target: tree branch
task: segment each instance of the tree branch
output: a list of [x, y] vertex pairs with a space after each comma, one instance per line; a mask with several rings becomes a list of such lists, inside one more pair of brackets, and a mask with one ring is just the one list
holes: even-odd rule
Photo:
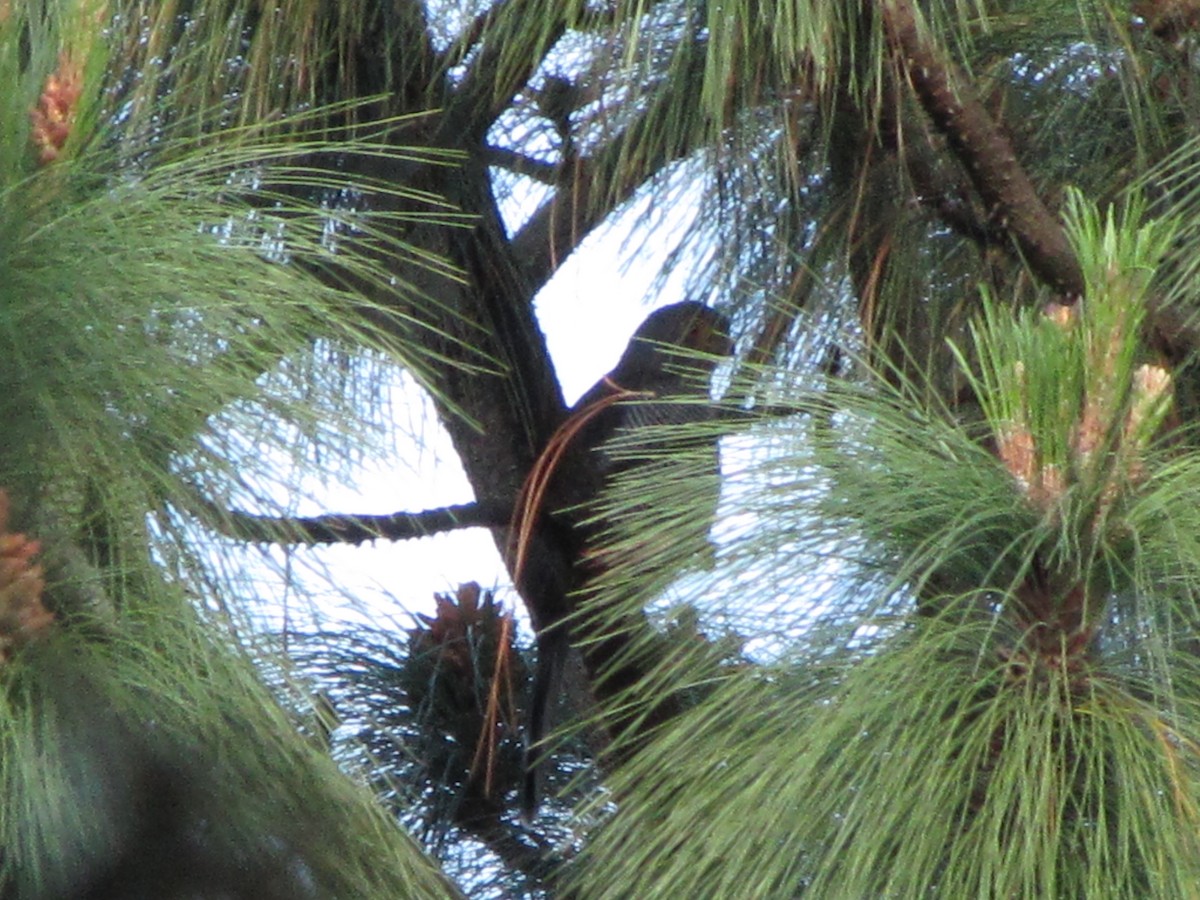
[[944, 63], [919, 29], [914, 11], [908, 0], [886, 0], [882, 4], [883, 23], [889, 39], [915, 93], [934, 125], [945, 135], [953, 152], [963, 164], [992, 219], [1009, 233], [1033, 273], [1057, 291], [1069, 297], [1081, 297], [1085, 288], [1081, 268], [1063, 229], [1038, 196], [1005, 135], [992, 120], [982, 103], [968, 90], [952, 65]]
[[1006, 232], [995, 223], [982, 218], [967, 198], [968, 186], [955, 177], [952, 181], [944, 170], [948, 167], [938, 165], [927, 143], [919, 147], [907, 143], [902, 154], [899, 140], [894, 140], [892, 149], [897, 152], [916, 191], [918, 202], [933, 212], [941, 222], [957, 234], [971, 241], [981, 248], [1006, 245]]
[[560, 166], [533, 158], [508, 148], [488, 145], [485, 152], [485, 159], [488, 165], [503, 168], [514, 173], [526, 176], [546, 185], [556, 185], [559, 181]]
[[[663, 122], [678, 117], [678, 108], [684, 105], [678, 96], [663, 92], [656, 97], [637, 120], [597, 152], [561, 169], [559, 191], [539, 208], [512, 240], [515, 256], [524, 261], [525, 275], [536, 288], [543, 285], [567, 256], [617, 207], [632, 197], [647, 179], [671, 162], [685, 157], [698, 147], [691, 134], [665, 144], [661, 139]], [[694, 65], [694, 71], [685, 72], [674, 82], [683, 90], [702, 76], [702, 56]]]
[[453, 530], [474, 527], [502, 527], [507, 525], [512, 513], [512, 504], [475, 502], [415, 512], [399, 512], [383, 515], [353, 515], [331, 514], [309, 517], [263, 516], [232, 510], [226, 510], [197, 495], [195, 501], [204, 522], [225, 536], [241, 541], [308, 545], [346, 543], [359, 545], [366, 541], [381, 539], [393, 541], [424, 537]]
[[526, 0], [513, 0], [499, 6], [496, 16], [485, 24], [481, 48], [447, 106], [444, 122], [450, 142], [483, 145], [486, 134], [539, 67], [544, 58], [567, 30], [568, 24], [564, 14], [545, 20], [544, 5]]

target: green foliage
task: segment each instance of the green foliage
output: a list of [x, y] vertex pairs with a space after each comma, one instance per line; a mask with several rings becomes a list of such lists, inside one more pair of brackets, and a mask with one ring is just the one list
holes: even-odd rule
[[[783, 449], [753, 470], [763, 529], [749, 530], [719, 548], [715, 582], [737, 586], [725, 597], [704, 594], [706, 616], [727, 614], [753, 590], [794, 591], [797, 565], [842, 565], [838, 586], [825, 594], [798, 593], [775, 609], [775, 627], [793, 636], [775, 664], [749, 667], [658, 649], [658, 675], [628, 702], [650, 703], [654, 692], [706, 683], [709, 690], [687, 694], [686, 713], [631, 752], [609, 781], [616, 804], [583, 853], [573, 882], [583, 896], [1039, 897], [1169, 897], [1189, 895], [1197, 877], [1197, 804], [1200, 800], [1200, 669], [1196, 664], [1198, 472], [1194, 452], [1161, 436], [1171, 408], [1171, 373], [1153, 361], [1142, 341], [1148, 289], [1178, 230], [1173, 220], [1148, 220], [1137, 201], [1103, 215], [1075, 194], [1067, 218], [1090, 288], [1078, 305], [1013, 314], [989, 299], [957, 356], [982, 406], [982, 424], [928, 401], [924, 387], [880, 379], [795, 392], [808, 424], [773, 423]], [[654, 561], [631, 550], [664, 545], [676, 557], [694, 538], [686, 524], [674, 536], [628, 532], [629, 552], [593, 604], [619, 622], [649, 600], [626, 585], [656, 583]], [[683, 454], [678, 482], [616, 486], [609, 510], [651, 503], [664, 524], [693, 502]], [[753, 487], [734, 514], [755, 510]]]
[[[1043, 540], [1056, 545], [1043, 551], [1057, 565], [1092, 566], [1091, 554], [1110, 557], [1105, 569], [1112, 575], [1124, 569], [1115, 557], [1127, 551], [1131, 530], [1116, 509], [1145, 482], [1155, 457], [1148, 450], [1171, 408], [1172, 375], [1160, 365], [1150, 363], [1142, 342], [1149, 285], [1156, 269], [1169, 250], [1177, 228], [1174, 220], [1152, 220], [1143, 224], [1144, 206], [1135, 199], [1129, 202], [1119, 222], [1111, 206], [1104, 218], [1076, 192], [1069, 193], [1067, 226], [1083, 267], [1089, 292], [1074, 308], [1053, 303], [1040, 313], [1028, 310], [1014, 316], [986, 297], [979, 323], [972, 328], [973, 350], [979, 360], [979, 373], [967, 375], [981, 404], [995, 444], [995, 452], [1032, 512], [1042, 517], [1050, 532]], [[955, 350], [960, 365], [967, 368], [967, 352]], [[1125, 582], [1108, 582], [1108, 590], [1123, 590]]]
[[1106, 897], [1186, 896], [1197, 876], [1195, 839], [1197, 686], [1195, 662], [1183, 654], [1171, 659], [1187, 700], [1167, 714], [1109, 678], [1094, 678], [1088, 691], [1075, 699], [1062, 671], [1017, 686], [1009, 669], [981, 652], [1000, 643], [993, 629], [979, 625], [935, 626], [866, 655], [843, 650], [835, 663], [813, 658], [737, 678], [698, 707], [613, 779], [621, 810], [586, 851], [580, 889], [585, 896], [796, 896], [909, 896]]
[[[436, 163], [435, 156], [414, 150], [391, 150], [384, 140], [396, 122], [376, 122], [353, 133], [330, 132], [327, 109], [276, 115], [271, 123], [216, 129], [222, 115], [190, 107], [183, 86], [158, 85], [157, 118], [133, 120], [131, 109], [148, 100], [123, 94], [122, 24], [102, 3], [0, 4], [0, 75], [16, 88], [0, 99], [0, 488], [11, 502], [13, 525], [40, 543], [45, 564], [44, 594], [21, 602], [36, 613], [39, 601], [55, 616], [0, 668], [0, 780], [8, 800], [0, 817], [0, 895], [50, 899], [76, 896], [434, 897], [453, 893], [419, 850], [363, 789], [312, 748], [264, 688], [228, 618], [202, 614], [173, 575], [195, 582], [204, 575], [170, 523], [181, 510], [204, 511], [203, 490], [239, 482], [238, 438], [227, 431], [240, 421], [254, 452], [306, 464], [321, 453], [352, 452], [365, 439], [360, 426], [364, 393], [331, 374], [341, 353], [386, 355], [419, 374], [427, 352], [408, 278], [397, 278], [393, 261], [445, 271], [436, 259], [414, 254], [402, 239], [402, 224], [454, 221], [440, 200], [399, 185], [362, 179], [352, 185], [313, 161], [356, 157]], [[376, 211], [350, 210], [337, 198], [352, 194], [389, 200]], [[5, 647], [21, 610], [5, 609]], [[221, 599], [227, 610], [239, 600], [226, 584]], [[168, 572], [163, 560], [184, 561], [184, 572]], [[42, 591], [41, 569], [24, 589]]]
[[211, 639], [222, 629], [187, 612], [180, 597], [170, 612], [161, 593], [151, 602], [126, 611], [117, 627], [65, 628], [28, 649], [5, 674], [0, 717], [0, 774], [8, 802], [0, 819], [0, 879], [7, 896], [57, 898], [106, 889], [118, 896], [170, 896], [175, 891], [285, 898], [363, 896], [444, 896], [448, 893], [420, 853], [328, 758], [299, 740], [293, 726], [265, 690], [245, 658]]
[[[189, 853], [208, 863], [210, 892], [287, 896], [423, 896], [445, 891], [411, 845], [312, 749], [259, 686], [226, 618], [199, 614], [160, 564], [191, 584], [207, 573], [177, 523], [217, 494], [255, 491], [250, 457], [294, 461], [296, 473], [323, 475], [357, 452], [379, 358], [423, 374], [459, 313], [434, 306], [429, 287], [460, 277], [434, 255], [460, 217], [404, 180], [447, 155], [398, 147], [401, 132], [507, 157], [558, 191], [554, 214], [573, 231], [657, 174], [690, 204], [697, 171], [707, 193], [685, 259], [695, 288], [720, 293], [749, 345], [760, 325], [787, 331], [742, 352], [787, 363], [728, 392], [758, 400], [766, 383], [796, 415], [764, 415], [754, 427], [767, 458], [729, 456], [720, 486], [702, 445], [720, 435], [733, 448], [749, 413], [669, 428], [622, 451], [656, 458], [618, 482], [597, 515], [607, 525], [580, 621], [636, 632], [653, 671], [603, 713], [635, 727], [671, 700], [682, 713], [648, 740], [619, 735], [605, 763], [616, 772], [578, 822], [597, 833], [575, 872], [582, 896], [1191, 896], [1195, 884], [1200, 470], [1186, 434], [1159, 441], [1187, 372], [1145, 349], [1142, 331], [1169, 297], [1185, 322], [1195, 287], [1194, 147], [1173, 151], [1196, 130], [1190, 56], [1103, 3], [947, 1], [919, 4], [918, 31], [947, 63], [952, 88], [982, 100], [1049, 205], [1066, 176], [1106, 201], [1141, 176], [1157, 221], [1137, 202], [1095, 209], [1068, 191], [1061, 204], [1088, 286], [1079, 307], [1041, 310], [993, 209], [972, 209], [970, 177], [898, 77], [883, 19], [900, 4], [667, 0], [600, 5], [556, 0], [424, 6], [459, 22], [422, 21], [421, 4], [20, 2], [0, 3], [0, 249], [0, 477], [20, 529], [43, 543], [50, 631], [0, 667], [0, 878], [15, 896], [63, 897], [102, 877], [184, 878], [160, 865]], [[382, 784], [403, 809], [441, 769], [445, 782], [423, 794], [457, 801], [488, 680], [477, 659], [414, 634], [406, 654], [384, 647], [383, 666], [349, 639], [334, 664], [359, 673], [363, 705], [411, 703], [382, 717], [381, 746], [403, 733], [430, 753], [394, 764], [417, 785]], [[564, 72], [585, 103], [558, 118], [561, 160], [518, 140], [550, 72]], [[470, 818], [456, 822], [535, 882], [547, 861], [495, 816]], [[885, 369], [884, 375], [810, 380], [796, 374], [831, 343]], [[707, 512], [720, 489], [727, 512], [712, 546]], [[214, 578], [222, 611], [239, 614], [238, 591]], [[514, 741], [502, 748], [506, 783], [518, 775]], [[187, 812], [162, 822], [150, 795]], [[951, 409], [930, 399], [959, 386]], [[409, 116], [436, 104], [452, 116]]]

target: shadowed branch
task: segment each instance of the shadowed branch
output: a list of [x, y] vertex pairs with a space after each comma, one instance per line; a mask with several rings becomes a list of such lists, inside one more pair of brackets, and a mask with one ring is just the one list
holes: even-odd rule
[[961, 162], [989, 212], [990, 219], [1006, 229], [1032, 271], [1055, 290], [1072, 298], [1084, 294], [1082, 270], [1062, 227], [1038, 196], [1034, 187], [1015, 155], [1011, 144], [977, 97], [968, 89], [952, 65], [944, 62], [919, 28], [910, 3], [894, 0], [883, 5], [883, 19], [889, 38], [915, 94], [936, 128], [945, 135], [953, 152]]

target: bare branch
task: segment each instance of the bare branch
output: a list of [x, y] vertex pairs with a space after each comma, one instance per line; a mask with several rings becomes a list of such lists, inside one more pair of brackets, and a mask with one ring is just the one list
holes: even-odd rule
[[488, 165], [503, 168], [509, 171], [532, 178], [541, 183], [549, 185], [558, 185], [560, 166], [530, 157], [508, 148], [489, 146], [486, 149], [486, 161]]
[[201, 510], [204, 522], [226, 536], [242, 541], [309, 545], [343, 543], [359, 545], [366, 541], [381, 539], [395, 541], [423, 537], [458, 529], [474, 527], [500, 527], [507, 525], [512, 513], [512, 504], [474, 502], [415, 512], [399, 512], [383, 515], [352, 515], [332, 514], [310, 517], [290, 517], [264, 516], [223, 509], [198, 496], [195, 501]]

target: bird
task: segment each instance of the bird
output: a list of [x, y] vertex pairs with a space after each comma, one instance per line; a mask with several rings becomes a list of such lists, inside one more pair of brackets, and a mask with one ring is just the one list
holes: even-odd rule
[[[568, 509], [571, 524], [583, 543], [582, 581], [585, 585], [618, 561], [602, 544], [611, 531], [593, 515], [603, 492], [617, 480], [657, 476], [679, 453], [687, 453], [687, 472], [699, 475], [703, 485], [695, 490], [685, 514], [688, 526], [706, 529], [715, 516], [719, 490], [719, 455], [716, 430], [684, 427], [720, 419], [720, 409], [708, 401], [711, 378], [718, 364], [733, 351], [728, 318], [702, 303], [687, 300], [653, 310], [636, 330], [615, 367], [580, 397], [561, 430], [565, 453], [571, 455], [551, 493], [557, 504]], [[571, 644], [565, 620], [572, 610], [565, 597], [561, 614], [539, 624], [534, 690], [526, 744], [526, 774], [521, 803], [523, 817], [529, 822], [537, 808], [539, 788], [538, 746], [549, 730], [551, 706], [557, 696]], [[663, 511], [634, 505], [621, 510], [625, 518]], [[679, 517], [680, 510], [670, 507], [664, 514]]]

